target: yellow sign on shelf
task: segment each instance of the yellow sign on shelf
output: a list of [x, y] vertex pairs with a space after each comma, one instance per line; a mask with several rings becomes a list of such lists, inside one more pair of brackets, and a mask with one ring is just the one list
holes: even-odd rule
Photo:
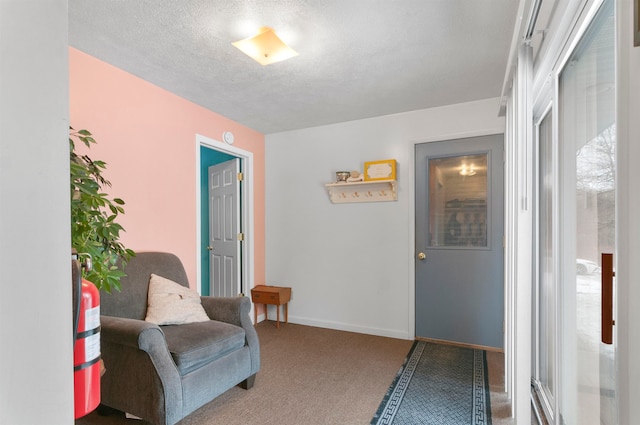
[[365, 162], [364, 167], [364, 181], [389, 180], [396, 180], [396, 159], [390, 159], [388, 160], [384, 160]]

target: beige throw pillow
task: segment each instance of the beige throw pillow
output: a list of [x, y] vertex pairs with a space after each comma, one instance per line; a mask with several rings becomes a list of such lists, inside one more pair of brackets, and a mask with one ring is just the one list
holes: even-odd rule
[[201, 304], [200, 297], [197, 292], [168, 279], [151, 273], [149, 285], [147, 314], [145, 320], [159, 325], [182, 324], [207, 321], [210, 320]]

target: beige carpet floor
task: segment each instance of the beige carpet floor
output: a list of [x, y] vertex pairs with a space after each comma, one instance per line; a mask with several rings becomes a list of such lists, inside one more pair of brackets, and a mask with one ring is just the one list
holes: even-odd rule
[[[411, 341], [338, 331], [292, 324], [282, 324], [278, 330], [272, 322], [261, 322], [256, 326], [261, 344], [262, 368], [257, 377], [254, 387], [248, 391], [235, 387], [181, 421], [179, 425], [333, 425], [362, 425], [369, 424], [384, 395], [402, 364], [411, 346]], [[503, 391], [502, 353], [488, 353], [489, 378], [492, 395], [493, 425], [510, 425], [509, 406]], [[141, 425], [145, 422], [129, 419], [121, 415], [100, 416], [95, 412], [76, 421], [76, 425]]]

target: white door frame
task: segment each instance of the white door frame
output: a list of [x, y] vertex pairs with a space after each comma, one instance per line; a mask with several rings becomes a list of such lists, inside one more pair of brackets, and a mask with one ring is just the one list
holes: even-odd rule
[[201, 218], [200, 181], [200, 168], [201, 164], [200, 147], [202, 146], [235, 156], [242, 160], [243, 168], [243, 188], [241, 192], [241, 212], [242, 228], [245, 238], [241, 248], [243, 261], [241, 267], [242, 278], [245, 283], [245, 292], [254, 287], [254, 247], [255, 243], [254, 232], [254, 186], [253, 181], [254, 177], [253, 153], [201, 135], [196, 134], [195, 142], [196, 160], [195, 184], [196, 190], [196, 267], [197, 292], [201, 294], [201, 257], [199, 252], [201, 244]]

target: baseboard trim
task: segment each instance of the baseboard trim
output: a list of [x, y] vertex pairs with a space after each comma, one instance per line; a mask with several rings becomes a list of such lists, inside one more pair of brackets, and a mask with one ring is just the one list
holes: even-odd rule
[[[392, 338], [408, 340], [421, 340], [435, 343], [451, 345], [474, 349], [479, 349], [494, 352], [504, 353], [503, 349], [494, 347], [472, 344], [463, 343], [452, 341], [429, 338], [409, 336], [406, 332], [396, 330], [388, 329], [366, 327], [340, 322], [312, 319], [304, 317], [289, 315], [289, 323], [330, 329]], [[258, 323], [265, 320], [265, 314], [258, 314]], [[276, 321], [272, 313], [269, 320]], [[281, 325], [283, 317], [281, 314]]]
[[[365, 334], [377, 336], [408, 340], [414, 340], [413, 336], [410, 336], [405, 332], [397, 330], [366, 327], [339, 322], [312, 319], [298, 316], [293, 316], [289, 315], [289, 323], [330, 329]], [[258, 322], [261, 322], [265, 320], [265, 314], [258, 314]], [[275, 320], [274, 316], [270, 314], [269, 319], [271, 322]], [[281, 316], [281, 326], [282, 324], [282, 314]]]

